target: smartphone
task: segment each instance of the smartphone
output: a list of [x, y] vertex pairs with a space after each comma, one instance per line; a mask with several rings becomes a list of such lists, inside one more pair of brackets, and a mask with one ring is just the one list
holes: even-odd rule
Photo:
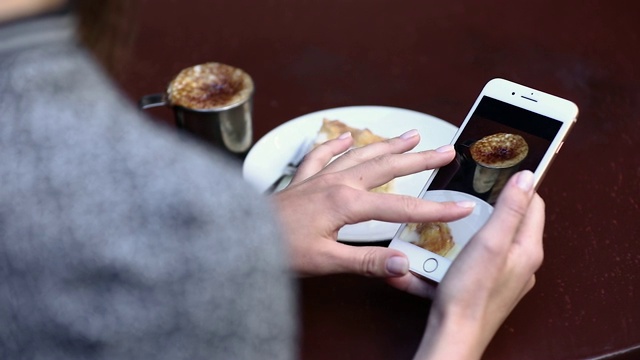
[[456, 149], [456, 157], [451, 163], [433, 172], [419, 196], [425, 199], [437, 202], [471, 200], [477, 204], [472, 213], [468, 217], [448, 223], [438, 222], [415, 224], [402, 224], [393, 238], [389, 246], [405, 253], [409, 257], [410, 271], [420, 276], [437, 282], [441, 281], [452, 262], [465, 245], [485, 223], [493, 211], [493, 206], [506, 182], [517, 171], [528, 169], [535, 174], [535, 188], [540, 183], [555, 156], [559, 151], [570, 129], [577, 122], [578, 107], [571, 101], [502, 79], [493, 79], [486, 84], [451, 142]]

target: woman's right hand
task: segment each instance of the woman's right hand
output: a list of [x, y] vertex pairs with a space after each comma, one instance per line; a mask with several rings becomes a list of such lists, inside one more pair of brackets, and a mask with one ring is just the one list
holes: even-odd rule
[[500, 326], [519, 301], [534, 285], [536, 271], [542, 263], [543, 255], [542, 240], [544, 224], [544, 201], [533, 191], [533, 174], [527, 170], [513, 176], [505, 187], [488, 222], [462, 250], [439, 285], [432, 305], [427, 328], [416, 359], [472, 359], [479, 358]]

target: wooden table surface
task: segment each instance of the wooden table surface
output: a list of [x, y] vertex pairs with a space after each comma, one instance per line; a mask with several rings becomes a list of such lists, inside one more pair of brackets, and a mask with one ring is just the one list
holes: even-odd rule
[[[485, 353], [486, 359], [583, 359], [607, 356], [623, 359], [640, 358], [640, 131], [640, 3], [629, 1], [544, 0], [533, 2], [498, 1], [354, 0], [171, 1], [167, 0], [142, 0], [134, 19], [139, 25], [129, 61], [118, 80], [134, 102], [144, 94], [161, 91], [181, 68], [213, 60], [238, 66], [251, 73], [257, 85], [254, 109], [255, 141], [281, 123], [311, 111], [350, 105], [380, 105], [407, 108], [437, 116], [459, 126], [482, 86], [491, 78], [502, 77], [570, 99], [580, 105], [580, 118], [539, 191], [547, 203], [547, 224], [545, 234], [545, 261], [538, 274], [537, 285], [505, 322]], [[419, 344], [430, 303], [392, 289], [378, 280], [351, 276], [306, 279], [300, 282], [301, 359], [409, 359]], [[165, 108], [152, 112], [159, 120], [170, 122], [171, 115]]]

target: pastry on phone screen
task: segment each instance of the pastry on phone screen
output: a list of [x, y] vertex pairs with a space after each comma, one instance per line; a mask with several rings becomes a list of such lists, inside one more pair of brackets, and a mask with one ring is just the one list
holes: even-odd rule
[[450, 250], [454, 247], [455, 243], [450, 228], [446, 222], [429, 222], [427, 223], [411, 223], [407, 225], [407, 229], [416, 233], [420, 237], [410, 242], [424, 249], [439, 255], [445, 257]]

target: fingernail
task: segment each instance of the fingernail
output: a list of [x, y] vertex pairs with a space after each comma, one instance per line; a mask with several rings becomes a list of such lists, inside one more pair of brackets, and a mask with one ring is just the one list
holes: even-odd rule
[[349, 138], [352, 136], [351, 132], [346, 132], [344, 133], [343, 133], [337, 138], [341, 140]]
[[467, 208], [475, 208], [476, 204], [476, 202], [472, 201], [458, 201], [460, 202], [456, 202], [456, 205], [460, 207]]
[[408, 131], [401, 135], [400, 138], [405, 139], [409, 139], [419, 135], [418, 131], [414, 129], [409, 131]]
[[386, 261], [386, 268], [389, 273], [393, 275], [402, 275], [406, 274], [409, 270], [409, 264], [408, 259], [398, 256], [393, 256]]
[[532, 189], [534, 181], [534, 176], [532, 172], [528, 170], [526, 170], [519, 173], [517, 178], [516, 181], [516, 185], [520, 188], [525, 191], [529, 191]]
[[449, 152], [454, 150], [454, 146], [450, 144], [439, 147], [435, 150], [436, 152], [443, 153]]

